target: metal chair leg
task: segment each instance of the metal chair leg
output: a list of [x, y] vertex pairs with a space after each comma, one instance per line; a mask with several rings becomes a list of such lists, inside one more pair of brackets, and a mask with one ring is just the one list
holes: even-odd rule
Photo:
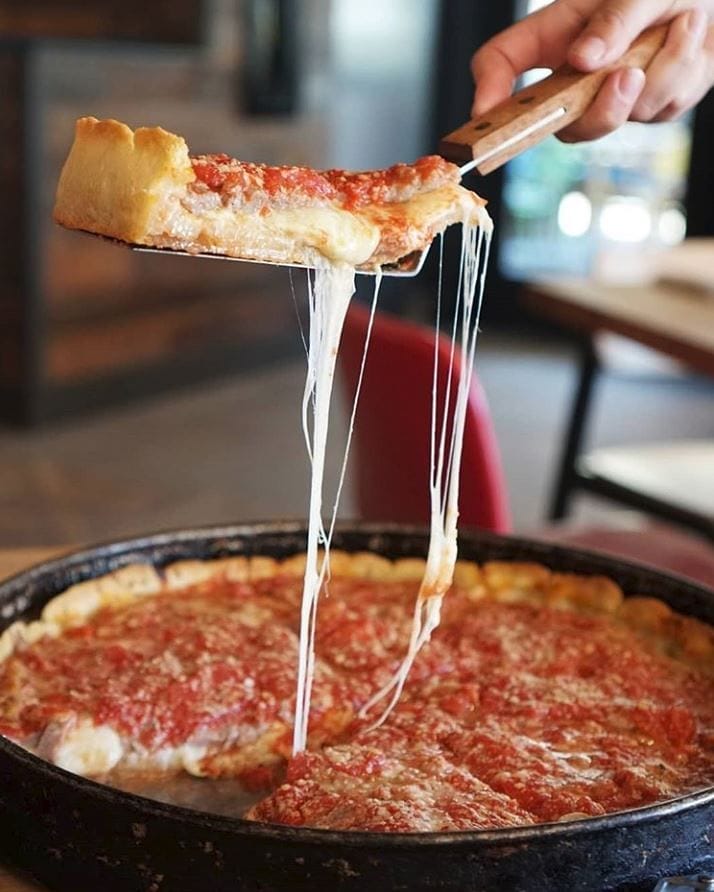
[[573, 490], [577, 488], [578, 477], [576, 470], [576, 462], [581, 449], [585, 428], [596, 376], [600, 366], [593, 338], [587, 337], [582, 342], [579, 377], [570, 415], [566, 436], [563, 445], [556, 482], [548, 515], [550, 521], [562, 520], [568, 513]]

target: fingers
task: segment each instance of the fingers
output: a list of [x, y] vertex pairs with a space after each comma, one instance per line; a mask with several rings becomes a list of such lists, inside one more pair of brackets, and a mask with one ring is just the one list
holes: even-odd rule
[[641, 69], [627, 68], [615, 72], [608, 77], [589, 109], [580, 119], [558, 134], [558, 138], [565, 142], [576, 142], [597, 139], [618, 128], [627, 121], [645, 85], [645, 74]]
[[620, 58], [639, 34], [647, 27], [661, 20], [665, 21], [692, 4], [673, 0], [605, 0], [595, 10], [578, 38], [572, 45], [568, 53], [568, 61], [579, 70], [590, 71], [615, 62]]
[[472, 116], [483, 114], [505, 99], [511, 94], [515, 80], [520, 73], [538, 64], [538, 40], [527, 18], [488, 41], [473, 57], [471, 66], [476, 86], [476, 91], [472, 111]]
[[534, 67], [555, 67], [564, 61], [569, 43], [583, 26], [583, 18], [571, 6], [556, 3], [528, 16], [494, 37], [481, 47], [473, 57], [471, 66], [476, 84], [476, 89], [472, 111], [474, 117], [483, 114], [510, 96], [516, 79], [520, 74]]
[[695, 64], [689, 72], [689, 76], [682, 83], [682, 89], [674, 95], [673, 99], [651, 118], [651, 122], [661, 122], [675, 120], [699, 102], [711, 88], [714, 83], [714, 26], [710, 26], [706, 34], [702, 49]]
[[665, 44], [653, 61], [645, 74], [639, 69], [622, 69], [609, 77], [586, 113], [576, 122], [561, 132], [558, 137], [565, 142], [585, 141], [599, 138], [616, 129], [627, 120], [646, 122], [661, 122], [675, 119], [697, 103], [714, 83], [714, 27], [708, 27], [708, 17], [698, 8], [676, 17], [670, 28]]
[[573, 0], [556, 0], [490, 40], [473, 56], [472, 67], [477, 86], [472, 111], [473, 116], [484, 114], [511, 94], [517, 76], [532, 67], [556, 67], [566, 60], [582, 71], [594, 70], [617, 61], [644, 29], [659, 22], [671, 22], [665, 44], [648, 68], [646, 77], [640, 69], [621, 69], [608, 77], [595, 100], [584, 116], [561, 133], [563, 141], [591, 140], [607, 134], [629, 119], [639, 121], [666, 121], [677, 117], [697, 103], [714, 83], [714, 25], [710, 27], [705, 4], [700, 0]]
[[648, 68], [646, 84], [633, 109], [630, 119], [645, 122], [654, 120], [670, 105], [685, 104], [687, 99], [697, 88], [701, 79], [701, 65], [708, 24], [707, 15], [700, 9], [694, 9], [676, 18], [670, 27], [665, 44]]
[[609, 77], [591, 106], [582, 118], [561, 133], [560, 138], [567, 142], [596, 139], [614, 130], [627, 120], [646, 122], [657, 122], [673, 120], [695, 105], [714, 83], [714, 27], [709, 27], [708, 17], [701, 7], [695, 7], [675, 17], [669, 28], [665, 44], [647, 69], [646, 77], [641, 71], [622, 70]]
[[498, 45], [485, 44], [473, 57], [471, 66], [476, 86], [476, 90], [472, 107], [471, 114], [474, 118], [489, 111], [511, 95], [514, 83], [518, 73], [511, 57], [502, 51]]

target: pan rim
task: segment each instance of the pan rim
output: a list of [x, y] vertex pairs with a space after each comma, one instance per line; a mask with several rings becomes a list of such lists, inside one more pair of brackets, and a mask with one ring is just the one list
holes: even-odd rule
[[[390, 832], [326, 829], [255, 822], [168, 803], [117, 789], [103, 783], [71, 773], [37, 756], [0, 734], [0, 751], [41, 778], [43, 774], [83, 795], [105, 800], [110, 808], [118, 802], [145, 816], [171, 820], [198, 828], [281, 842], [297, 841], [307, 844], [339, 844], [351, 848], [377, 845], [389, 848], [481, 846], [519, 844], [546, 838], [569, 839], [610, 829], [630, 827], [714, 804], [714, 785], [652, 804], [582, 819], [494, 829], [439, 832]], [[32, 566], [0, 582], [0, 608], [7, 594], [54, 573], [88, 565], [99, 560], [135, 559], [154, 548], [187, 545], [200, 541], [212, 541], [217, 544], [238, 538], [256, 539], [259, 535], [294, 536], [305, 534], [305, 524], [299, 520], [218, 524], [164, 530], [100, 543], [75, 550]], [[642, 573], [654, 579], [685, 587], [696, 595], [714, 598], [714, 589], [675, 573], [662, 571], [642, 563], [583, 548], [566, 546], [535, 538], [499, 534], [475, 529], [464, 529], [459, 539], [473, 546], [501, 545], [515, 549], [522, 548], [550, 558], [555, 563], [561, 558], [580, 559], [625, 572]], [[346, 522], [336, 526], [336, 534], [352, 533], [379, 538], [393, 536], [427, 536], [426, 527], [396, 523]]]

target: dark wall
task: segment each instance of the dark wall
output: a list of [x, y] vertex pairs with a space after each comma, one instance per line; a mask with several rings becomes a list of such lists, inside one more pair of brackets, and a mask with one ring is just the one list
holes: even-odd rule
[[686, 202], [688, 226], [688, 235], [695, 237], [714, 237], [714, 91], [711, 91], [699, 106], [695, 116], [693, 150], [688, 181], [688, 192]]
[[[442, 0], [440, 25], [436, 54], [432, 122], [432, 143], [438, 145], [439, 138], [467, 121], [470, 114], [474, 88], [470, 67], [471, 58], [476, 49], [493, 35], [512, 24], [515, 16], [516, 0], [493, 2], [489, 0]], [[465, 184], [474, 189], [488, 201], [488, 209], [495, 223], [495, 229], [488, 283], [488, 300], [484, 303], [483, 322], [509, 327], [517, 324], [519, 319], [516, 298], [517, 285], [503, 279], [498, 270], [497, 261], [503, 170], [498, 170], [485, 177], [474, 175], [468, 177]], [[444, 274], [446, 294], [453, 293], [458, 267], [460, 244], [460, 232], [450, 232], [446, 240]], [[437, 274], [436, 251], [432, 251], [432, 263], [428, 271], [434, 278]]]

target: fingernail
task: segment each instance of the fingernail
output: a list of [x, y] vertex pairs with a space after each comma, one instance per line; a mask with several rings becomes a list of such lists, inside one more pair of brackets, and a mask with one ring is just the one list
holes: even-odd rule
[[638, 97], [642, 90], [645, 80], [645, 74], [643, 70], [638, 68], [628, 68], [621, 71], [617, 86], [618, 92], [623, 101], [634, 102]]
[[579, 59], [588, 64], [595, 64], [603, 58], [608, 47], [602, 38], [592, 35], [584, 37], [575, 43], [573, 47], [573, 51]]

